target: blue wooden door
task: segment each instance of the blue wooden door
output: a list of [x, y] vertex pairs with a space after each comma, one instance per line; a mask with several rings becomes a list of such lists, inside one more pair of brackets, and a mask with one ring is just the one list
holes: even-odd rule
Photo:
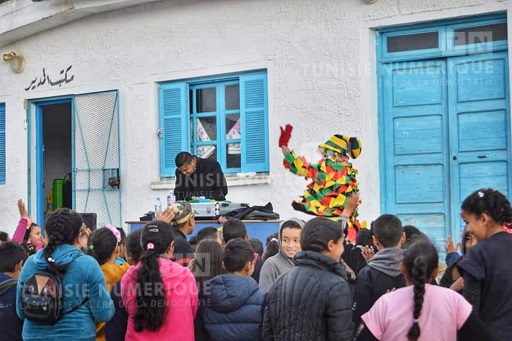
[[381, 197], [383, 213], [392, 213], [397, 215], [404, 225], [410, 224], [419, 228], [437, 241], [444, 239], [449, 221], [448, 199], [449, 193], [449, 171], [447, 142], [448, 138], [447, 120], [446, 62], [442, 60], [423, 61], [392, 63], [384, 65], [380, 72], [383, 106], [383, 122], [381, 134], [384, 147], [384, 154], [381, 159], [383, 167], [384, 192]]
[[448, 94], [450, 125], [450, 167], [452, 188], [451, 192], [453, 234], [463, 230], [463, 224], [459, 216], [461, 202], [472, 192], [479, 188], [494, 188], [500, 191], [510, 198], [510, 147], [509, 130], [510, 124], [509, 103], [508, 66], [507, 51], [490, 54], [458, 57], [448, 59], [448, 73], [449, 81]]
[[382, 99], [382, 116], [381, 133], [384, 153], [381, 157], [383, 188], [381, 211], [398, 215], [404, 224], [411, 224], [421, 229], [443, 250], [444, 240], [449, 234], [458, 239], [463, 226], [459, 216], [461, 201], [471, 192], [482, 187], [496, 188], [509, 197], [511, 178], [509, 172], [510, 148], [510, 128], [507, 51], [498, 53], [446, 58], [431, 60], [382, 64], [380, 71], [380, 84]]

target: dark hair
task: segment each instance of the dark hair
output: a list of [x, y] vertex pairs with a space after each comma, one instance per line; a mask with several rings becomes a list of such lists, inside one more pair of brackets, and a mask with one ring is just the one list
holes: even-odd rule
[[19, 245], [22, 245], [24, 247], [29, 256], [30, 256], [36, 253], [37, 252], [37, 248], [35, 244], [29, 242], [27, 243], [23, 243]]
[[255, 252], [256, 253], [260, 256], [264, 255], [263, 254], [263, 245], [261, 241], [257, 238], [250, 238], [249, 241]]
[[[140, 240], [143, 251], [144, 252], [140, 260], [140, 267], [137, 272], [137, 288], [146, 288], [149, 282], [152, 290], [137, 291], [136, 300], [136, 311], [133, 318], [135, 331], [140, 332], [144, 330], [155, 331], [159, 329], [163, 323], [165, 314], [168, 306], [163, 288], [163, 282], [159, 267], [158, 258], [160, 254], [163, 254], [174, 240], [174, 235], [172, 227], [168, 224], [162, 221], [152, 221], [144, 226]], [[151, 245], [150, 249], [147, 245]]]
[[222, 232], [223, 238], [225, 243], [229, 242], [231, 239], [238, 238], [245, 239], [247, 235], [247, 233], [245, 225], [242, 221], [236, 218], [230, 218], [224, 223]]
[[218, 231], [216, 227], [210, 226], [208, 226], [201, 229], [197, 232], [196, 239], [196, 244], [198, 244], [202, 241], [206, 239], [217, 239], [217, 235]]
[[190, 265], [190, 269], [196, 280], [196, 281], [200, 295], [203, 291], [205, 281], [221, 274], [225, 273], [222, 263], [223, 255], [223, 247], [215, 240], [209, 239], [205, 239], [198, 244], [195, 253], [194, 257]]
[[231, 273], [235, 271], [241, 271], [245, 266], [249, 262], [254, 262], [254, 250], [249, 242], [243, 239], [239, 238], [232, 239], [225, 245], [223, 253], [223, 261], [224, 267], [227, 271]]
[[0, 241], [2, 242], [4, 242], [8, 241], [9, 236], [8, 233], [4, 232], [5, 231], [0, 231]]
[[356, 245], [365, 246], [373, 246], [372, 234], [370, 230], [365, 228], [361, 228], [357, 233], [356, 240]]
[[264, 254], [262, 255], [262, 259], [265, 260], [275, 255], [279, 252], [279, 245], [278, 238], [279, 236], [277, 232], [275, 232], [267, 237], [266, 242], [266, 248]]
[[418, 321], [421, 312], [424, 299], [425, 289], [425, 284], [429, 281], [435, 269], [438, 265], [438, 254], [434, 245], [427, 241], [417, 241], [409, 246], [409, 248], [405, 251], [403, 263], [405, 266], [407, 272], [407, 276], [412, 282], [414, 286], [414, 299], [413, 320], [413, 324], [407, 335], [409, 341], [417, 341], [421, 333], [420, 327]]
[[121, 227], [116, 227], [116, 229], [120, 232], [121, 238], [120, 243], [119, 241], [118, 245], [126, 245], [126, 239], [127, 237], [125, 232], [123, 228]]
[[479, 189], [468, 196], [462, 203], [461, 208], [465, 212], [474, 214], [479, 217], [484, 213], [488, 215], [497, 223], [504, 225], [508, 228], [512, 228], [512, 208], [508, 199], [500, 192], [494, 189]]
[[193, 155], [187, 152], [181, 152], [176, 155], [175, 160], [176, 167], [179, 168], [185, 165], [187, 165], [191, 163], [194, 157]]
[[284, 222], [283, 222], [280, 228], [279, 233], [279, 240], [283, 239], [282, 238], [282, 233], [283, 229], [287, 228], [294, 229], [302, 229], [302, 227], [297, 221], [293, 220], [288, 220]]
[[105, 264], [112, 256], [115, 251], [118, 244], [116, 238], [111, 230], [106, 227], [101, 228], [93, 231], [89, 236], [87, 242], [87, 254], [91, 256], [97, 260], [100, 265]]
[[384, 214], [377, 218], [372, 224], [372, 232], [381, 245], [385, 248], [393, 247], [397, 245], [401, 238], [403, 233], [402, 224], [399, 218], [394, 215], [388, 214]]
[[0, 273], [10, 272], [14, 272], [16, 265], [21, 261], [25, 262], [28, 257], [27, 250], [21, 245], [15, 242], [5, 241], [0, 244]]
[[466, 246], [466, 239], [471, 238], [471, 236], [465, 229], [462, 235], [461, 242], [461, 251], [464, 256], [466, 254], [468, 250]]
[[43, 251], [44, 257], [48, 260], [50, 268], [55, 271], [64, 272], [67, 265], [56, 265], [51, 257], [57, 247], [66, 244], [73, 245], [77, 237], [79, 236], [83, 222], [80, 214], [64, 207], [56, 211], [51, 213], [47, 218], [44, 226], [48, 242]]
[[190, 242], [188, 243], [192, 246], [197, 246], [197, 233], [196, 235], [191, 237], [188, 242]]
[[343, 237], [342, 224], [337, 221], [332, 221], [325, 218], [317, 218], [312, 219], [307, 222], [302, 230], [300, 243], [303, 251], [308, 251], [321, 252], [328, 249], [328, 242], [331, 240], [336, 243]]
[[25, 231], [25, 233], [23, 237], [23, 243], [27, 243], [29, 240], [31, 232], [34, 227], [38, 227], [40, 225], [36, 225], [38, 224], [32, 222], [29, 227]]
[[141, 244], [141, 237], [143, 229], [137, 229], [129, 234], [126, 239], [126, 252], [130, 257], [131, 258], [137, 263], [139, 262], [143, 251]]
[[428, 241], [428, 238], [426, 234], [425, 234], [416, 227], [412, 225], [406, 225], [402, 227], [403, 232], [405, 235], [405, 241], [406, 242], [402, 243], [401, 248], [405, 250], [406, 249], [413, 243], [420, 240], [427, 241]]

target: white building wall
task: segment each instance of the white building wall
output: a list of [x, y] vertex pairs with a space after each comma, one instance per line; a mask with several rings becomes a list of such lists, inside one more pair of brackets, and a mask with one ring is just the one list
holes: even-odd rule
[[[282, 154], [277, 145], [279, 126], [289, 123], [295, 126], [290, 146], [313, 162], [318, 159], [317, 145], [337, 133], [360, 137], [363, 142], [362, 155], [352, 163], [359, 171], [361, 196], [360, 219], [371, 221], [380, 214], [375, 28], [508, 10], [510, 2], [494, 0], [381, 0], [369, 5], [360, 0], [277, 0], [243, 1], [238, 0], [200, 1], [179, 0], [159, 2], [91, 16], [20, 40], [2, 48], [2, 53], [12, 50], [24, 56], [27, 63], [23, 73], [13, 74], [6, 63], [0, 63], [0, 102], [6, 102], [7, 160], [6, 185], [0, 185], [0, 229], [12, 232], [18, 219], [16, 198], [27, 198], [27, 123], [24, 100], [115, 89], [120, 90], [120, 113], [123, 220], [134, 220], [152, 208], [155, 195], [165, 197], [165, 185], [159, 184], [159, 170], [157, 82], [264, 68], [268, 68], [271, 183], [229, 188], [228, 200], [259, 205], [271, 201], [283, 218], [294, 216], [308, 217], [292, 210], [290, 202], [302, 194], [306, 181], [286, 171], [282, 165]], [[55, 75], [72, 64], [73, 81], [60, 87], [42, 86], [30, 91], [23, 90], [45, 69], [47, 74]]]

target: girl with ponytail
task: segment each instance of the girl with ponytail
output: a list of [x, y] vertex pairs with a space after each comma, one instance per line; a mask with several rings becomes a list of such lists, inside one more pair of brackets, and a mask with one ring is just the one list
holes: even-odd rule
[[450, 289], [429, 284], [436, 278], [438, 270], [438, 254], [434, 245], [427, 241], [417, 241], [406, 250], [402, 266], [402, 272], [406, 279], [407, 286], [381, 296], [370, 310], [361, 317], [366, 327], [361, 334], [359, 340], [402, 340], [417, 341], [438, 340], [457, 341], [457, 334], [463, 340], [491, 340], [490, 332], [482, 321], [472, 313], [472, 307], [462, 296]]
[[512, 208], [508, 199], [499, 191], [492, 189], [479, 189], [468, 196], [463, 202], [461, 208], [461, 216], [466, 225], [466, 230], [478, 241], [457, 264], [458, 269], [464, 280], [463, 294], [492, 332], [493, 340], [512, 340], [512, 294], [512, 272], [510, 268], [510, 250], [512, 250], [512, 235], [506, 232], [512, 225]]
[[198, 297], [195, 279], [190, 270], [172, 261], [174, 246], [174, 235], [172, 227], [163, 221], [151, 221], [143, 229], [140, 241], [143, 252], [139, 263], [135, 266], [131, 267], [121, 280], [121, 295], [129, 315], [126, 340], [173, 340], [194, 341], [194, 319], [197, 309]]

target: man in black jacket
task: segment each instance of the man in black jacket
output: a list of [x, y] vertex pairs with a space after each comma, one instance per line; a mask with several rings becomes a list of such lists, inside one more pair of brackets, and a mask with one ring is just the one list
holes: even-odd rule
[[187, 152], [181, 152], [175, 158], [176, 168], [176, 182], [174, 192], [177, 200], [189, 200], [193, 197], [203, 197], [220, 201], [224, 200], [228, 192], [227, 183], [220, 165], [217, 161], [213, 160], [200, 158]]

